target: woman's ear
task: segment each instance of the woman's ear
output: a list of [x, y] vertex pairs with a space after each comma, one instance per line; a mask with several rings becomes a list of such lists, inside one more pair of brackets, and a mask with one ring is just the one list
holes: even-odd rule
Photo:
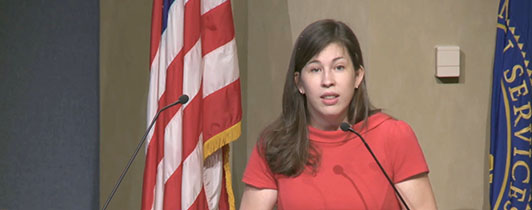
[[300, 93], [301, 94], [305, 94], [304, 88], [302, 86], [300, 80], [300, 73], [298, 72], [294, 72], [294, 81], [298, 90]]
[[365, 74], [365, 70], [363, 66], [359, 66], [361, 67], [355, 72], [355, 88], [358, 88], [361, 83], [363, 80]]

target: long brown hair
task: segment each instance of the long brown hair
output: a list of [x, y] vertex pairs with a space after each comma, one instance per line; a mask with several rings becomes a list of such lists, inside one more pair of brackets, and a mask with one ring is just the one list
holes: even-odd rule
[[[319, 165], [320, 159], [320, 154], [308, 139], [308, 130], [307, 126], [310, 120], [308, 114], [305, 96], [299, 93], [294, 80], [294, 72], [300, 72], [310, 59], [319, 53], [327, 46], [332, 43], [338, 43], [346, 48], [354, 66], [355, 71], [360, 70], [363, 65], [363, 59], [359, 43], [355, 35], [347, 25], [339, 21], [327, 19], [315, 22], [306, 27], [297, 39], [293, 49], [284, 87], [282, 102], [282, 112], [279, 118], [265, 128], [260, 137], [261, 139], [257, 145], [260, 153], [266, 160], [272, 173], [282, 174], [288, 176], [297, 176], [304, 170], [305, 166], [311, 166], [315, 172]], [[361, 83], [354, 93], [348, 109], [348, 119], [349, 123], [353, 124], [367, 119], [370, 114], [371, 105], [368, 96], [364, 78]]]

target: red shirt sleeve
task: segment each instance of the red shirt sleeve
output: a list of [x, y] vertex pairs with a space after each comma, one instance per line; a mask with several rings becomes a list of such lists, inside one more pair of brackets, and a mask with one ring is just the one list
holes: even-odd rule
[[266, 161], [262, 156], [258, 154], [257, 146], [255, 146], [252, 152], [250, 157], [245, 171], [243, 177], [242, 181], [247, 184], [257, 188], [277, 189], [277, 182]]
[[403, 121], [393, 121], [393, 126], [391, 130], [391, 136], [390, 147], [392, 151], [388, 151], [392, 155], [393, 169], [394, 173], [392, 178], [394, 183], [398, 183], [404, 181], [409, 178], [416, 175], [429, 172], [427, 164], [420, 146], [414, 132], [408, 124]]

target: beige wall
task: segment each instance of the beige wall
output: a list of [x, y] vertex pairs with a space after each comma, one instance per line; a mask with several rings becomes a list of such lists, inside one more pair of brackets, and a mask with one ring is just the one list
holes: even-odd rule
[[[149, 38], [151, 17], [151, 1], [139, 0], [124, 1], [118, 0], [101, 0], [100, 5], [100, 141], [100, 203], [102, 207], [143, 134], [146, 127], [146, 103], [149, 72], [148, 68], [149, 56]], [[140, 209], [140, 204], [142, 185], [142, 179], [144, 163], [144, 146], [126, 176], [108, 209]]]
[[[241, 73], [244, 116], [242, 137], [233, 146], [233, 183], [235, 195], [239, 201], [244, 186], [240, 181], [247, 159], [261, 129], [280, 113], [280, 103], [285, 74], [293, 42], [302, 29], [311, 22], [323, 18], [341, 19], [353, 28], [361, 43], [366, 65], [370, 96], [374, 105], [383, 109], [388, 113], [409, 123], [416, 132], [430, 168], [430, 176], [440, 209], [488, 209], [487, 158], [489, 147], [489, 113], [492, 67], [498, 0], [450, 0], [446, 1], [422, 0], [389, 1], [381, 0], [339, 0], [326, 2], [314, 0], [282, 0], [260, 1], [233, 0], [233, 8]], [[101, 201], [102, 205], [137, 143], [145, 127], [145, 103], [147, 90], [149, 34], [151, 4], [146, 1], [134, 0], [125, 5], [119, 0], [101, 1]], [[118, 209], [138, 209], [140, 204], [143, 164], [142, 152], [133, 165], [111, 207]], [[434, 77], [435, 56], [433, 48], [437, 45], [456, 45], [461, 47], [461, 76], [457, 81], [439, 80]]]

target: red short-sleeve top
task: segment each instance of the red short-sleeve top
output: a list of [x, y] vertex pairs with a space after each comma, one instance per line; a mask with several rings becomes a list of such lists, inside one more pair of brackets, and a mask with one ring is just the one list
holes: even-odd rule
[[[308, 126], [309, 138], [321, 154], [320, 164], [317, 172], [313, 173], [311, 169], [307, 167], [299, 176], [291, 177], [272, 173], [265, 160], [257, 151], [257, 147], [253, 150], [243, 177], [243, 182], [257, 188], [277, 189], [278, 193], [277, 204], [278, 209], [396, 209], [400, 209], [400, 204], [393, 190], [360, 139], [354, 134], [340, 130], [334, 131], [324, 131]], [[360, 132], [394, 183], [398, 183], [419, 174], [428, 172], [428, 167], [416, 137], [409, 125], [402, 121], [396, 120], [383, 113], [378, 113], [369, 117], [368, 126]], [[362, 122], [353, 126], [359, 132], [362, 128]]]

